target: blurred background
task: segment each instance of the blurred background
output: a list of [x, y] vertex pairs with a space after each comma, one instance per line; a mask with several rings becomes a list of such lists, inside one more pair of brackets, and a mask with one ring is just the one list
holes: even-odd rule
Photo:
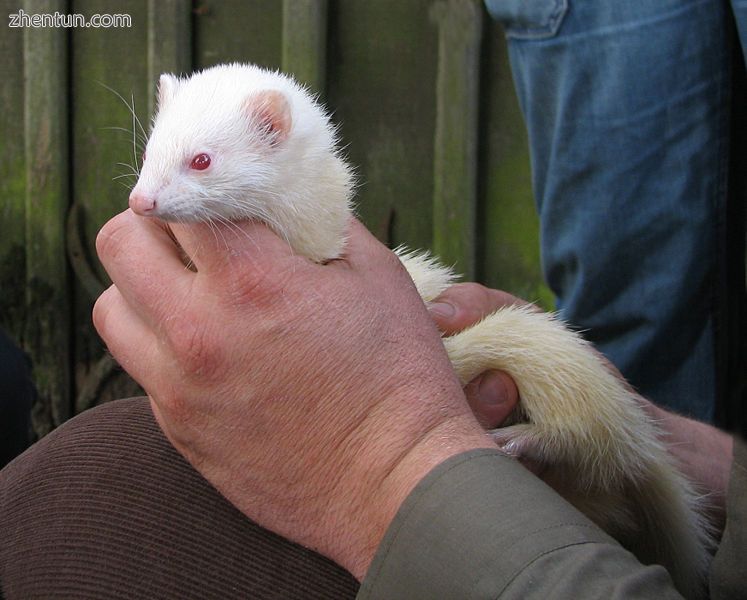
[[[386, 244], [432, 249], [466, 277], [552, 307], [552, 296], [541, 282], [537, 218], [531, 192], [529, 160], [524, 127], [512, 85], [503, 33], [477, 0], [151, 0], [0, 1], [3, 16], [16, 13], [129, 15], [129, 28], [2, 28], [0, 41], [0, 328], [4, 333], [0, 362], [16, 391], [22, 397], [20, 413], [2, 419], [41, 436], [80, 411], [107, 400], [139, 393], [136, 385], [111, 361], [91, 324], [92, 303], [108, 283], [94, 252], [94, 240], [100, 225], [125, 208], [133, 178], [124, 177], [140, 159], [142, 148], [133, 150], [133, 120], [128, 103], [147, 132], [152, 114], [156, 83], [160, 72], [185, 73], [222, 62], [242, 61], [290, 72], [320, 95], [338, 123], [348, 158], [359, 169], [358, 211], [365, 224]], [[32, 420], [23, 420], [33, 399]]]

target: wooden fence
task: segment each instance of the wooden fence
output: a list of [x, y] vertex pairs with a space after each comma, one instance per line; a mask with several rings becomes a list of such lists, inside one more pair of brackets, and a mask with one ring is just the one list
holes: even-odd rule
[[350, 161], [359, 167], [358, 213], [371, 230], [388, 243], [432, 249], [468, 277], [549, 305], [549, 292], [541, 285], [537, 226], [529, 180], [529, 163], [523, 126], [512, 87], [502, 30], [488, 18], [479, 0], [84, 0], [0, 1], [5, 18], [14, 14], [130, 15], [130, 27], [3, 28], [0, 48], [0, 325], [29, 353], [40, 398], [34, 410], [34, 427], [39, 436], [94, 403], [135, 392], [136, 387], [110, 360], [90, 323], [91, 304], [108, 282], [92, 248], [96, 233], [105, 221], [126, 207], [128, 191], [118, 178], [133, 161], [130, 113], [121, 98], [134, 105], [140, 120], [147, 124], [152, 111], [155, 85], [160, 72], [185, 73], [221, 62], [246, 61], [290, 72], [319, 92], [339, 123]]

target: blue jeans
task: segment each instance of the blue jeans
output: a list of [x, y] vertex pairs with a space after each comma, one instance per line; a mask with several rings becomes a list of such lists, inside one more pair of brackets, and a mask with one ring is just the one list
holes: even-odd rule
[[721, 289], [719, 282], [720, 263], [725, 261], [723, 239], [729, 159], [732, 44], [730, 13], [732, 9], [744, 43], [747, 39], [747, 2], [708, 0], [592, 0], [485, 0], [489, 12], [505, 26], [514, 80], [530, 139], [534, 191], [540, 217], [543, 271], [563, 318], [584, 332], [644, 396], [660, 404], [707, 421], [713, 420], [717, 389], [716, 338]]

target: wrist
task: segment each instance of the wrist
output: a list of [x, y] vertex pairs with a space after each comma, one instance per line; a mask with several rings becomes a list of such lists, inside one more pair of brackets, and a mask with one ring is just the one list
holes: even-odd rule
[[[409, 430], [406, 443], [399, 443], [384, 429], [379, 437], [381, 443], [364, 454], [359, 468], [367, 471], [359, 480], [367, 480], [370, 485], [367, 489], [360, 487], [348, 493], [351, 499], [349, 506], [354, 509], [351, 531], [346, 533], [348, 544], [332, 557], [345, 567], [359, 580], [363, 579], [383, 537], [404, 501], [418, 484], [432, 469], [453, 456], [478, 448], [496, 449], [495, 444], [484, 432], [470, 412], [464, 412], [432, 422], [418, 431]], [[386, 446], [389, 451], [381, 451]]]
[[718, 531], [722, 531], [725, 521], [725, 505], [733, 457], [733, 440], [732, 436], [710, 425], [669, 412], [651, 404], [653, 413], [663, 434], [663, 442], [681, 470], [703, 495], [709, 518]]

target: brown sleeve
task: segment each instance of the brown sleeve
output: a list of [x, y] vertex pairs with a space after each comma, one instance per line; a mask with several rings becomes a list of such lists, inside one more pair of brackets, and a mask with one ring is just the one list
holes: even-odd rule
[[649, 598], [659, 600], [679, 598], [666, 571], [660, 566], [643, 566], [636, 559], [543, 483], [514, 461], [493, 450], [480, 450], [462, 454], [441, 464], [421, 481], [402, 506], [389, 528], [361, 587], [359, 598], [404, 599], [457, 598], [463, 599], [596, 598]]
[[62, 599], [147, 599], [353, 598], [359, 585], [346, 571], [324, 558], [256, 526], [231, 505], [174, 450], [155, 423], [146, 398], [113, 402], [81, 414], [39, 442], [0, 472], [0, 594], [5, 600]]
[[747, 597], [747, 444], [742, 440], [734, 438], [734, 461], [731, 472], [727, 497], [726, 524], [721, 542], [712, 564], [710, 582], [711, 600], [735, 600]]

